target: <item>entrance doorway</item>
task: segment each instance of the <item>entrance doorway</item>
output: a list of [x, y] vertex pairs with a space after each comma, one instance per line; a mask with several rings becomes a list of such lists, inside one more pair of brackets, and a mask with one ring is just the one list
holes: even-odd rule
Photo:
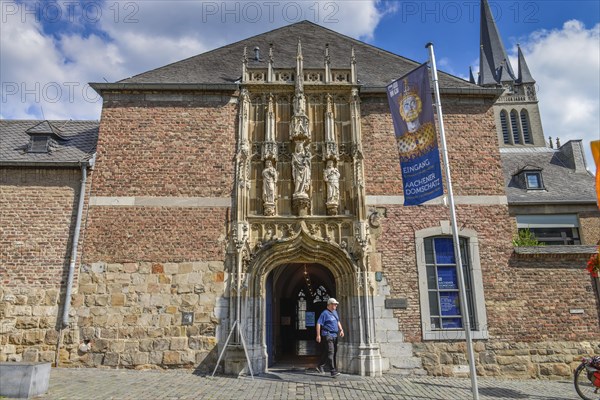
[[326, 306], [329, 297], [335, 297], [336, 290], [334, 277], [330, 271], [321, 264], [311, 263], [293, 263], [279, 266], [270, 272], [266, 281], [266, 336], [269, 367], [303, 368], [317, 365], [320, 352], [315, 340], [317, 319]]

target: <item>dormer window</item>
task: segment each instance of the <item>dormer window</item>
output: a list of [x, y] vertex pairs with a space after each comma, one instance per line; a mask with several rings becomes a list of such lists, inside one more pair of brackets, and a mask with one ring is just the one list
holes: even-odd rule
[[27, 153], [48, 153], [50, 150], [50, 139], [61, 142], [69, 140], [69, 138], [62, 135], [62, 129], [54, 126], [48, 121], [43, 121], [38, 123], [25, 131], [30, 137], [29, 143], [26, 149]]
[[545, 189], [542, 177], [542, 170], [539, 166], [531, 165], [526, 165], [521, 168], [513, 175], [513, 179], [511, 184], [513, 187], [517, 187], [524, 190], [537, 190], [541, 191], [545, 190]]
[[49, 136], [43, 135], [32, 135], [28, 150], [29, 153], [48, 153], [48, 148]]
[[525, 178], [526, 188], [529, 190], [537, 190], [544, 189], [541, 176], [541, 172], [537, 171], [533, 171], [535, 172], [525, 172]]

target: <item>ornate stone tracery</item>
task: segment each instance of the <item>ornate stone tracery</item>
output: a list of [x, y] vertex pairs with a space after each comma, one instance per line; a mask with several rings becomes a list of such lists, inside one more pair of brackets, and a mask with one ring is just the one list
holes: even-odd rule
[[233, 264], [241, 268], [240, 274], [232, 273], [232, 287], [248, 288], [240, 291], [232, 290], [231, 311], [236, 310], [235, 296], [242, 297], [241, 312], [235, 311], [236, 315], [248, 315], [246, 323], [252, 361], [259, 370], [266, 368], [263, 343], [264, 315], [260, 310], [266, 294], [264, 281], [268, 272], [282, 264], [306, 262], [316, 262], [333, 272], [339, 296], [348, 308], [360, 311], [347, 322], [355, 339], [347, 345], [342, 362], [347, 364], [346, 370], [368, 375], [381, 373], [377, 362], [361, 364], [357, 357], [380, 359], [378, 347], [370, 341], [374, 322], [370, 316], [370, 288], [368, 277], [368, 256], [378, 236], [371, 236], [370, 229], [379, 222], [367, 212], [365, 202], [363, 161], [360, 126], [360, 101], [353, 49], [348, 69], [333, 69], [329, 46], [325, 46], [323, 68], [305, 70], [302, 46], [298, 41], [295, 69], [278, 69], [274, 61], [277, 53], [271, 45], [266, 67], [248, 67], [247, 55], [242, 58], [242, 80], [240, 94], [238, 152], [235, 160], [239, 183], [236, 187], [232, 254]]

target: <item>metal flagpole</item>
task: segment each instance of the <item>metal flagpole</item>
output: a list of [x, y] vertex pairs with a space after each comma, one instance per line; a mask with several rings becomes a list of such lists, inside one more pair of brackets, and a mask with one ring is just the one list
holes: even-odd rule
[[472, 388], [473, 400], [479, 400], [476, 368], [471, 334], [470, 321], [463, 269], [462, 264], [454, 200], [451, 180], [450, 169], [446, 144], [442, 110], [439, 91], [438, 78], [433, 47], [433, 43], [428, 43], [425, 47], [429, 49], [435, 96], [435, 104], [437, 112], [446, 178], [448, 195], [451, 217], [451, 222], [455, 256], [459, 281], [459, 285], [462, 308], [462, 316], [464, 325]]

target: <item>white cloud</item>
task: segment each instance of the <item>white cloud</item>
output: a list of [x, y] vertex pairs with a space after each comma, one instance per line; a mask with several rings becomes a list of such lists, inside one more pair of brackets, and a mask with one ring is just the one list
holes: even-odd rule
[[[588, 29], [579, 21], [571, 20], [564, 23], [561, 29], [536, 31], [519, 43], [531, 72], [538, 85], [538, 98], [545, 136], [559, 137], [562, 144], [572, 139], [583, 139], [588, 167], [592, 168], [593, 164], [589, 141], [600, 139], [600, 23]], [[512, 50], [513, 56], [510, 63], [517, 67], [515, 46]]]
[[305, 19], [353, 37], [368, 40], [373, 38], [374, 31], [382, 16], [394, 7], [389, 3], [378, 0], [333, 2], [329, 1], [175, 1], [89, 2], [82, 3], [64, 2], [47, 3], [38, 1], [2, 3], [2, 23], [0, 29], [2, 99], [0, 118], [42, 118], [48, 118], [99, 119], [101, 108], [95, 93], [87, 86], [87, 82], [117, 81], [203, 52], [254, 35]]

